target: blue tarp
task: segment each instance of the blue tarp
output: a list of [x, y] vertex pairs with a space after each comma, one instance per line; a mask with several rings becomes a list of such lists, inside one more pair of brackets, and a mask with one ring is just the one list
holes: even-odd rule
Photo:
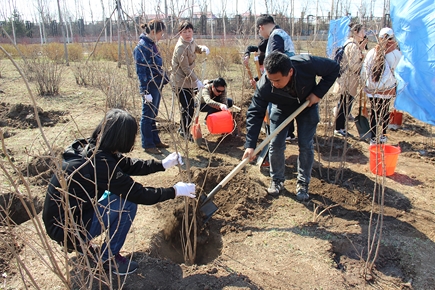
[[351, 20], [350, 16], [346, 16], [339, 19], [333, 20], [330, 21], [329, 25], [328, 40], [326, 52], [327, 57], [334, 58], [334, 53], [337, 48], [344, 45], [345, 42], [348, 38], [350, 29], [349, 25]]
[[435, 0], [391, 0], [390, 5], [390, 12], [393, 25], [393, 29], [403, 55], [403, 56], [395, 70], [395, 75], [398, 81], [397, 96], [395, 102], [395, 108], [399, 110], [405, 111], [417, 119], [435, 126]]

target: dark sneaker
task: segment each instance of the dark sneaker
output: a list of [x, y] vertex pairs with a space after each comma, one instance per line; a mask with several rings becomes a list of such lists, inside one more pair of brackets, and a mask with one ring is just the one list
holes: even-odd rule
[[162, 143], [157, 143], [156, 146], [156, 148], [169, 148], [170, 146], [161, 142]]
[[304, 183], [297, 183], [296, 191], [297, 191], [296, 197], [298, 201], [306, 201], [309, 199], [308, 188], [308, 184]]
[[124, 275], [130, 274], [136, 271], [138, 267], [138, 263], [124, 257], [119, 254], [115, 255], [114, 259], [110, 261], [109, 260], [104, 263], [104, 268], [109, 271], [109, 266], [111, 271], [115, 274], [123, 276]]
[[273, 196], [277, 196], [281, 192], [284, 187], [284, 182], [282, 181], [276, 180], [272, 180], [270, 187], [267, 190], [268, 194], [272, 195]]
[[158, 148], [154, 147], [150, 148], [145, 148], [145, 152], [151, 154], [161, 154], [161, 152]]

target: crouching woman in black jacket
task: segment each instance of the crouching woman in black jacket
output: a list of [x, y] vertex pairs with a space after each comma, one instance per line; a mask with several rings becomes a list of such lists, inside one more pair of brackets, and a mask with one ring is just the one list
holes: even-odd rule
[[43, 220], [48, 234], [52, 239], [69, 248], [84, 253], [88, 252], [89, 241], [107, 230], [108, 235], [101, 249], [101, 257], [105, 267], [120, 275], [125, 275], [133, 272], [137, 269], [138, 264], [123, 257], [119, 254], [136, 214], [138, 204], [150, 205], [180, 196], [195, 197], [195, 184], [179, 182], [170, 188], [161, 188], [145, 187], [141, 184], [134, 181], [131, 176], [145, 175], [165, 170], [182, 162], [181, 156], [174, 152], [161, 161], [134, 159], [121, 154], [132, 151], [138, 129], [137, 122], [133, 116], [127, 112], [119, 109], [111, 109], [94, 131], [91, 138], [77, 140], [67, 148], [63, 155], [63, 177], [56, 173], [52, 177], [48, 188], [43, 211]]

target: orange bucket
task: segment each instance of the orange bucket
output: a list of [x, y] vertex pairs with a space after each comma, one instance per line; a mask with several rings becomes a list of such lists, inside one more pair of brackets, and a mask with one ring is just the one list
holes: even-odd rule
[[207, 118], [206, 122], [207, 126], [208, 129], [211, 134], [217, 134], [230, 133], [233, 131], [234, 127], [234, 123], [232, 115], [232, 113], [228, 111], [221, 111], [209, 115]]
[[403, 117], [403, 113], [399, 112], [395, 110], [394, 110], [390, 113], [389, 124], [393, 125], [402, 126]]
[[370, 145], [370, 169], [372, 173], [382, 176], [385, 167], [385, 175], [388, 176], [394, 174], [397, 163], [398, 157], [401, 151], [400, 147], [398, 145], [397, 147], [389, 145]]

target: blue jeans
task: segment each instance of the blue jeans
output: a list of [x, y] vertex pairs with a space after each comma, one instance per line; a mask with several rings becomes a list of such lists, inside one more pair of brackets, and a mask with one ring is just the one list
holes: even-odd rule
[[[297, 169], [298, 173], [297, 180], [300, 183], [304, 183], [309, 184], [311, 177], [311, 173], [314, 160], [314, 140], [313, 140], [319, 120], [318, 105], [313, 106], [305, 109], [296, 117], [297, 125], [298, 141], [299, 153], [297, 165]], [[284, 129], [271, 140], [270, 145], [269, 157], [270, 159], [270, 175], [274, 181], [285, 181], [285, 151], [286, 145], [285, 140], [287, 136], [287, 130]], [[270, 118], [270, 127], [272, 132], [289, 116], [298, 108], [291, 107], [279, 107], [275, 104], [272, 104]]]
[[[148, 93], [152, 95], [153, 99], [151, 103], [144, 102], [142, 98], [142, 114], [140, 122], [140, 127], [142, 144], [142, 148], [154, 148], [157, 144], [161, 143], [158, 133], [155, 120], [158, 114], [158, 111], [161, 98], [161, 94], [158, 87], [152, 83], [147, 86]], [[141, 94], [143, 99], [143, 90], [141, 85]]]
[[[137, 204], [126, 200], [114, 194], [112, 194], [103, 200], [98, 202], [98, 214], [96, 211], [94, 214], [87, 238], [90, 240], [95, 237], [101, 235], [108, 228], [109, 235], [105, 241], [101, 249], [103, 253], [102, 260], [105, 261], [110, 257], [119, 253], [124, 243], [137, 211]], [[107, 239], [109, 241], [110, 252], [106, 243]], [[104, 226], [103, 228], [98, 218], [100, 217]]]

